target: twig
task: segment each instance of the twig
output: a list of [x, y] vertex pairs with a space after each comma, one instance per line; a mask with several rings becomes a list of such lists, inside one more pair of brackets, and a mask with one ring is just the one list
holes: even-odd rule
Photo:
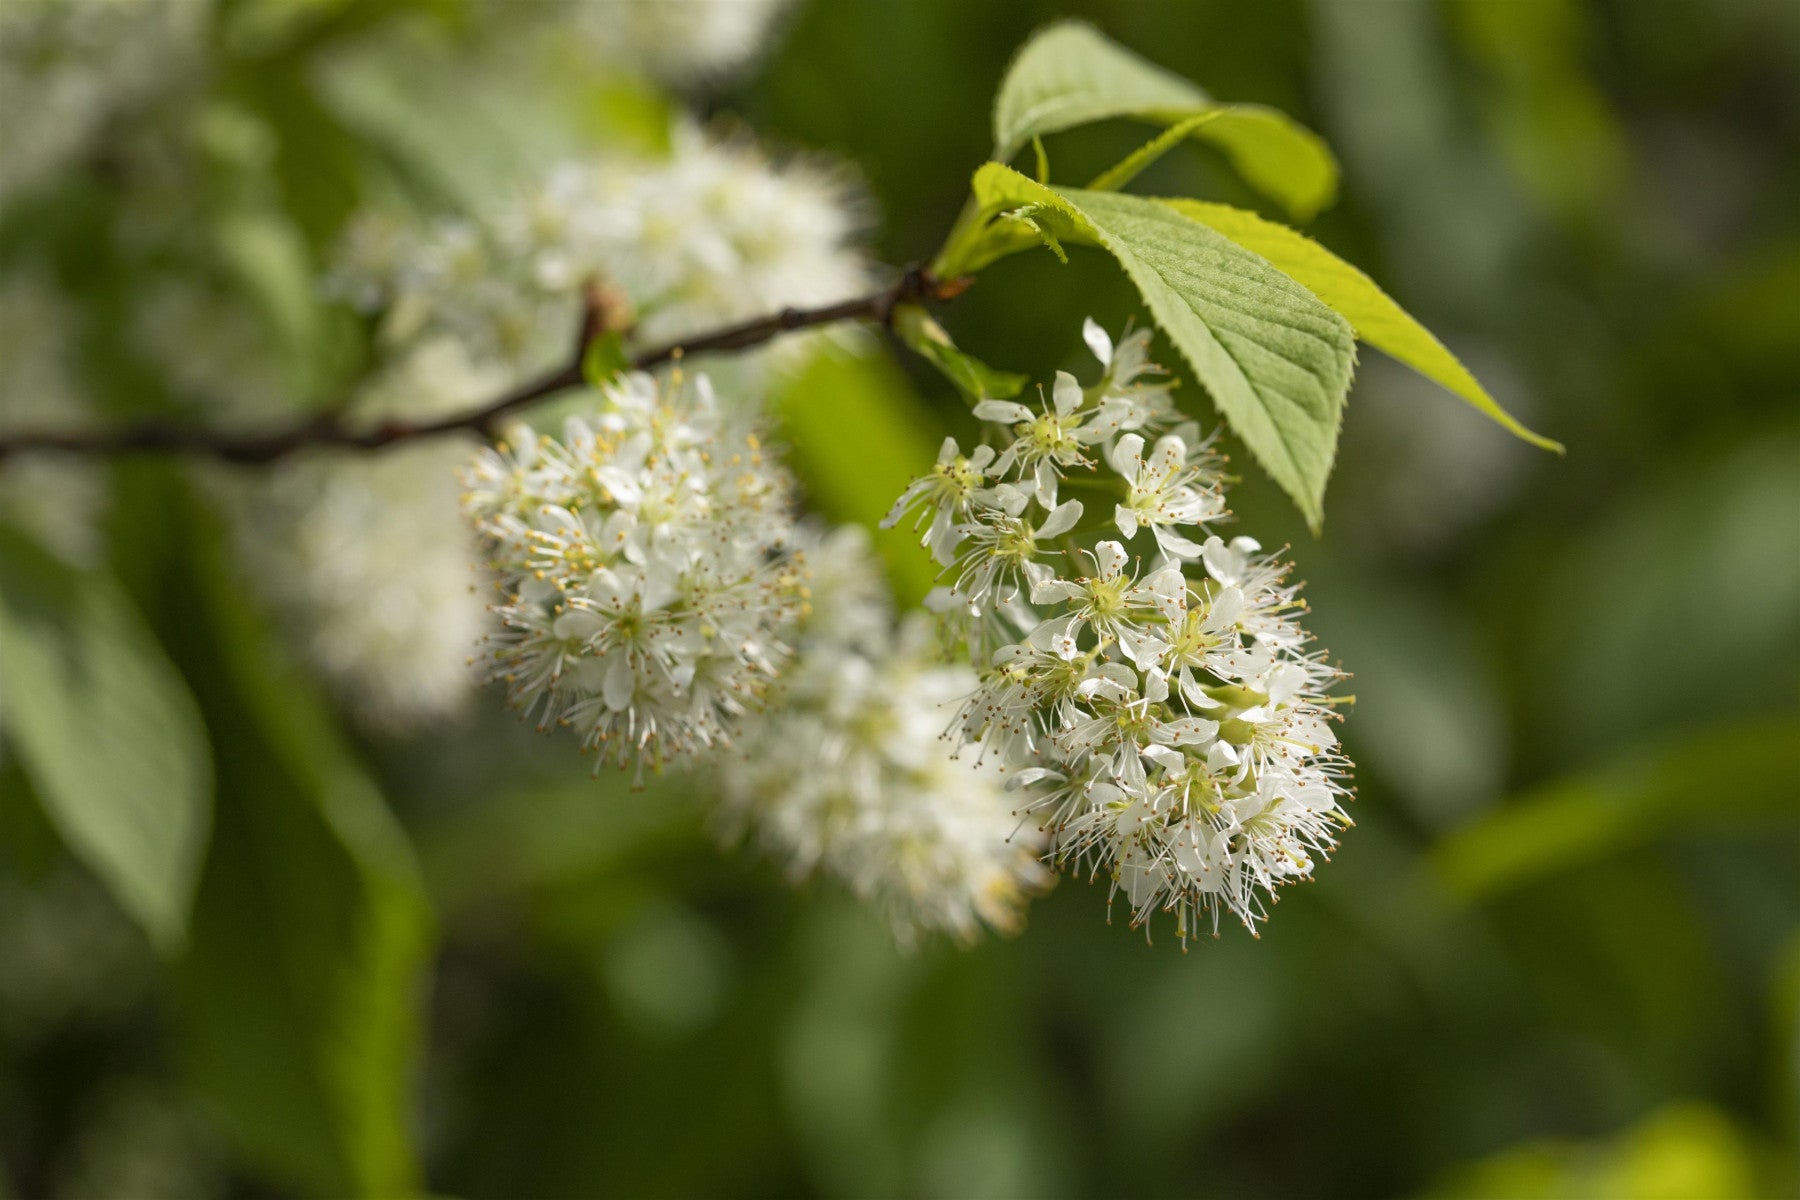
[[[500, 418], [535, 401], [583, 385], [583, 358], [589, 341], [607, 326], [603, 296], [591, 292], [586, 301], [577, 343], [567, 363], [462, 414], [426, 421], [389, 421], [371, 426], [352, 423], [340, 405], [296, 425], [272, 431], [241, 433], [153, 422], [109, 430], [77, 431], [24, 431], [0, 434], [0, 460], [19, 451], [45, 451], [87, 455], [188, 454], [247, 464], [266, 463], [311, 446], [371, 451], [409, 440], [460, 431], [492, 433]], [[968, 280], [939, 281], [916, 265], [889, 287], [863, 297], [811, 309], [792, 308], [639, 352], [629, 362], [631, 370], [646, 370], [687, 355], [748, 349], [786, 332], [855, 320], [889, 323], [894, 307], [907, 301], [946, 300], [966, 289]]]

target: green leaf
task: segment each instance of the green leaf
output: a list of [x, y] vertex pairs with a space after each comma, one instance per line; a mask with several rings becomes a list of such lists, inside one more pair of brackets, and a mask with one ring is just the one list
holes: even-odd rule
[[968, 398], [976, 401], [989, 398], [1007, 399], [1017, 395], [1029, 381], [1026, 375], [995, 369], [957, 348], [947, 333], [919, 304], [904, 304], [896, 307], [893, 314], [893, 329], [902, 342], [935, 366]]
[[1435, 857], [1438, 874], [1457, 895], [1470, 900], [1498, 895], [1560, 870], [1591, 863], [1689, 823], [1775, 820], [1790, 822], [1800, 813], [1800, 786], [1793, 773], [1793, 748], [1800, 743], [1800, 715], [1788, 714], [1707, 731], [1664, 749], [1644, 748], [1602, 768], [1536, 789], [1441, 843]]
[[[1320, 137], [1276, 110], [1256, 105], [1225, 105], [1214, 101], [1197, 86], [1121, 47], [1082, 22], [1060, 22], [1037, 33], [1019, 52], [997, 92], [993, 117], [996, 161], [1008, 162], [1032, 139], [1076, 126], [1119, 117], [1187, 127], [1186, 134], [1217, 146], [1247, 182], [1282, 205], [1298, 220], [1308, 220], [1336, 197], [1337, 163]], [[1150, 160], [1180, 140], [1172, 137]]]
[[1155, 201], [1123, 194], [1046, 188], [1005, 167], [990, 162], [977, 172], [974, 188], [977, 204], [994, 211], [1015, 203], [1062, 240], [1102, 246], [1119, 260], [1158, 322], [1186, 358], [1225, 419], [1272, 477], [1287, 491], [1316, 530], [1321, 522], [1323, 493], [1333, 461], [1343, 405], [1354, 366], [1354, 337], [1350, 325], [1303, 287], [1237, 243]]
[[584, 348], [582, 358], [582, 375], [589, 385], [596, 388], [603, 387], [630, 367], [630, 359], [625, 348], [624, 336], [620, 331], [608, 330], [590, 339]]
[[424, 971], [430, 960], [433, 922], [408, 842], [307, 680], [273, 656], [274, 639], [250, 611], [223, 566], [214, 559], [202, 572], [199, 601], [205, 641], [194, 653], [212, 665], [202, 695], [217, 732], [220, 795], [215, 842], [195, 905], [189, 954], [178, 972], [183, 1044], [193, 1084], [248, 1161], [294, 1189], [325, 1195], [398, 1196], [418, 1193], [422, 1177], [414, 1144], [411, 1090], [421, 1036]]
[[889, 354], [872, 351], [854, 352], [827, 345], [813, 355], [803, 371], [772, 399], [790, 442], [789, 460], [817, 511], [832, 520], [860, 522], [871, 529], [898, 601], [905, 607], [918, 603], [935, 583], [935, 569], [908, 530], [875, 528], [911, 480], [913, 471], [923, 469], [935, 459], [937, 445], [919, 432], [933, 424], [923, 416], [923, 404]]
[[1302, 284], [1351, 323], [1358, 337], [1440, 384], [1520, 438], [1542, 448], [1563, 454], [1564, 446], [1527, 429], [1501, 407], [1466, 368], [1441, 342], [1406, 312], [1361, 271], [1297, 231], [1236, 207], [1188, 199], [1162, 200], [1174, 210], [1204, 224], [1266, 260]]
[[186, 686], [123, 591], [110, 576], [73, 569], [13, 532], [0, 527], [0, 690], [4, 690], [4, 728], [46, 813], [71, 851], [91, 868], [164, 953], [181, 947], [210, 819], [211, 779], [205, 726]]
[[1227, 111], [1221, 108], [1203, 112], [1176, 122], [1143, 146], [1091, 181], [1086, 190], [1099, 191], [1114, 191], [1122, 188], [1176, 145], [1195, 133], [1201, 126], [1219, 119]]

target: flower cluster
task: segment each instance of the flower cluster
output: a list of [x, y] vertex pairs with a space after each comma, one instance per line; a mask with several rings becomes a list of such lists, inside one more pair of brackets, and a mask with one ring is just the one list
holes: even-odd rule
[[644, 73], [670, 86], [689, 86], [732, 74], [756, 56], [788, 0], [616, 0], [603, 6], [575, 0], [567, 5], [564, 22], [606, 65]]
[[632, 335], [639, 344], [663, 343], [711, 327], [793, 306], [823, 305], [858, 294], [867, 284], [867, 264], [849, 243], [860, 226], [841, 180], [831, 172], [800, 161], [777, 166], [748, 143], [712, 139], [689, 124], [676, 126], [667, 159], [562, 163], [530, 190], [479, 219], [446, 220], [422, 228], [371, 214], [353, 225], [331, 279], [333, 290], [364, 310], [381, 313], [383, 341], [400, 349], [434, 337], [451, 337], [477, 355], [524, 369], [566, 352], [585, 283], [597, 279], [624, 292], [636, 317]]
[[0, 155], [0, 205], [64, 168], [96, 143], [110, 121], [134, 114], [144, 104], [191, 75], [191, 66], [200, 59], [210, 8], [209, 0], [9, 0], [0, 6], [0, 112], [8, 113], [4, 153]]
[[243, 562], [309, 657], [364, 723], [389, 733], [455, 714], [479, 682], [466, 659], [488, 626], [474, 565], [479, 547], [458, 515], [454, 470], [470, 455], [467, 443], [454, 439], [403, 446], [373, 459], [310, 458], [285, 463], [261, 479], [224, 481]]
[[761, 697], [790, 652], [781, 637], [804, 603], [804, 584], [791, 563], [792, 482], [749, 426], [721, 415], [705, 376], [664, 386], [646, 374], [633, 374], [605, 390], [603, 408], [593, 419], [570, 418], [560, 441], [519, 428], [500, 448], [483, 451], [463, 473], [465, 511], [488, 545], [501, 598], [495, 610], [503, 624], [484, 665], [525, 712], [537, 712], [540, 726], [572, 725], [605, 760], [649, 765], [728, 741], [745, 711]]
[[861, 527], [845, 526], [822, 538], [806, 529], [803, 556], [811, 602], [797, 634], [797, 658], [782, 682], [778, 698], [737, 753], [720, 761], [720, 826], [732, 841], [748, 836], [783, 860], [796, 881], [818, 875], [832, 877], [887, 914], [903, 943], [934, 932], [970, 942], [985, 926], [1003, 932], [1017, 931], [1026, 901], [1050, 882], [1040, 860], [1044, 836], [1014, 815], [999, 767], [955, 756], [944, 723], [976, 684], [972, 670], [938, 660], [928, 622], [909, 622], [896, 633], [884, 585]]
[[[958, 738], [1003, 765], [1052, 840], [1055, 861], [1108, 875], [1140, 924], [1159, 910], [1174, 912], [1183, 941], [1228, 911], [1254, 930], [1279, 885], [1307, 877], [1348, 820], [1340, 806], [1348, 764], [1337, 751], [1328, 688], [1338, 677], [1295, 620], [1303, 608], [1283, 566], [1248, 538], [1223, 539], [1210, 529], [1227, 516], [1218, 459], [1192, 425], [1177, 425], [1164, 378], [1146, 360], [1148, 333], [1133, 334], [1117, 346], [1090, 320], [1084, 336], [1107, 370], [1091, 388], [1062, 372], [1042, 408], [988, 399], [975, 408], [998, 436], [967, 455], [947, 440], [935, 470], [903, 493], [887, 522], [912, 517], [948, 579], [929, 601], [970, 648], [981, 679], [954, 722]], [[1111, 502], [1111, 513], [1087, 518], [1100, 496]]]

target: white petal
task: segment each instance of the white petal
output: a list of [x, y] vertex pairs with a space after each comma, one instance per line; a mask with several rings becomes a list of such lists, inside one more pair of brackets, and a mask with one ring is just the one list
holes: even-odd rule
[[1242, 613], [1245, 602], [1243, 593], [1238, 587], [1229, 586], [1224, 588], [1212, 599], [1205, 623], [1207, 628], [1216, 631], [1228, 629], [1236, 625]]
[[1059, 477], [1053, 464], [1048, 460], [1038, 462], [1035, 473], [1036, 497], [1040, 504], [1047, 510], [1053, 509], [1057, 506]]
[[1036, 532], [1036, 536], [1041, 539], [1055, 538], [1073, 529], [1083, 514], [1083, 504], [1077, 500], [1070, 500], [1059, 505], [1051, 512]]
[[983, 400], [974, 407], [973, 414], [979, 420], [1008, 424], [1015, 424], [1032, 421], [1032, 412], [1023, 405], [1015, 402], [995, 400]]
[[1183, 668], [1179, 678], [1182, 695], [1191, 706], [1204, 709], [1213, 709], [1223, 707], [1222, 703], [1204, 692], [1203, 686], [1188, 669]]
[[1192, 560], [1201, 557], [1203, 551], [1201, 545], [1165, 526], [1158, 525], [1153, 531], [1159, 547], [1167, 554], [1172, 557]]
[[1119, 633], [1120, 648], [1128, 658], [1142, 669], [1151, 671], [1170, 648], [1169, 644], [1146, 633], [1132, 629], [1122, 629]]
[[1072, 660], [1078, 653], [1078, 638], [1081, 628], [1080, 619], [1072, 615], [1066, 615], [1046, 622], [1031, 633], [1028, 641], [1036, 648], [1047, 651], [1067, 660]]
[[1216, 738], [1220, 727], [1217, 722], [1200, 718], [1189, 717], [1167, 722], [1162, 727], [1162, 732], [1166, 734], [1174, 745], [1210, 745]]
[[1142, 454], [1144, 439], [1136, 433], [1130, 433], [1121, 437], [1110, 455], [1110, 461], [1116, 471], [1128, 481], [1136, 481], [1142, 464]]
[[1123, 505], [1115, 505], [1115, 522], [1121, 531], [1127, 539], [1135, 537], [1138, 530], [1138, 522], [1136, 513]]
[[955, 560], [955, 548], [964, 535], [964, 527], [954, 522], [949, 508], [940, 508], [935, 515], [925, 541], [930, 547], [933, 558], [942, 566], [950, 566]]
[[1219, 582], [1225, 584], [1240, 584], [1246, 565], [1243, 556], [1228, 547], [1216, 535], [1208, 538], [1202, 548], [1202, 556], [1208, 573]]
[[1167, 699], [1170, 692], [1167, 673], [1159, 669], [1150, 669], [1145, 672], [1144, 698], [1153, 703], [1161, 703]]
[[1091, 351], [1102, 365], [1110, 365], [1113, 353], [1113, 344], [1109, 335], [1090, 317], [1085, 319], [1082, 332], [1084, 340]]
[[1093, 552], [1101, 580], [1117, 579], [1129, 557], [1119, 542], [1109, 540], [1098, 543]]
[[552, 633], [557, 638], [586, 640], [601, 632], [606, 626], [607, 622], [600, 615], [586, 609], [571, 609], [557, 617], [552, 626]]
[[615, 711], [623, 710], [628, 707], [634, 694], [636, 681], [627, 656], [623, 653], [617, 653], [609, 664], [603, 683], [603, 698], [608, 708]]
[[1065, 371], [1058, 371], [1053, 388], [1053, 396], [1056, 412], [1059, 417], [1067, 417], [1079, 409], [1083, 401], [1082, 389], [1073, 375]]

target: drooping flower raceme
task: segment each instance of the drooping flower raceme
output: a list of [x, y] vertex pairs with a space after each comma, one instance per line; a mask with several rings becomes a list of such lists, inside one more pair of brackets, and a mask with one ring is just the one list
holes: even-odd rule
[[1107, 370], [1087, 389], [1064, 372], [1042, 408], [988, 400], [977, 406], [996, 444], [965, 454], [948, 442], [935, 472], [903, 494], [887, 521], [931, 521], [924, 540], [946, 572], [931, 604], [969, 649], [981, 677], [953, 723], [958, 740], [1007, 770], [1022, 806], [1047, 832], [1056, 863], [1108, 874], [1138, 923], [1171, 910], [1183, 941], [1230, 912], [1254, 931], [1279, 885], [1308, 877], [1346, 824], [1347, 762], [1338, 752], [1329, 689], [1338, 677], [1295, 620], [1304, 609], [1283, 565], [1246, 536], [1225, 540], [1211, 528], [1227, 517], [1218, 458], [1191, 423], [1169, 429], [1174, 411], [1139, 333], [1117, 346], [1090, 320], [1084, 336]]
[[[370, 213], [353, 224], [328, 285], [362, 311], [378, 315], [383, 365], [354, 404], [358, 418], [435, 417], [468, 409], [568, 354], [586, 284], [593, 278], [625, 291], [637, 320], [633, 338], [644, 345], [792, 305], [822, 303], [855, 293], [865, 284], [865, 262], [848, 243], [856, 224], [836, 176], [805, 164], [776, 166], [746, 144], [720, 142], [682, 124], [666, 160], [613, 159], [556, 167], [538, 186], [483, 214], [420, 225]], [[369, 622], [362, 640], [391, 652], [405, 645], [430, 653], [483, 614], [446, 565], [461, 548], [456, 538], [438, 535], [414, 554], [445, 558], [427, 571], [400, 557], [362, 556], [370, 587], [395, 600], [411, 597], [411, 622], [435, 627], [439, 636], [396, 641], [386, 623]], [[447, 514], [434, 509], [436, 491], [427, 487], [371, 516], [404, 545], [405, 529], [439, 526]], [[355, 610], [320, 594], [318, 620], [295, 619], [333, 632], [314, 648], [353, 646]], [[664, 717], [647, 746], [665, 747], [710, 735], [711, 721]], [[444, 687], [417, 695], [449, 701], [463, 662], [418, 662], [409, 674], [441, 680]], [[345, 653], [324, 660], [347, 665], [379, 657]], [[302, 531], [273, 530], [272, 543], [292, 542]], [[315, 596], [311, 587], [289, 586], [288, 597]], [[353, 694], [367, 691], [352, 678]], [[572, 720], [596, 716], [583, 709]]]
[[801, 564], [809, 580], [810, 603], [797, 634], [797, 656], [767, 714], [759, 717], [740, 751], [719, 762], [720, 827], [732, 840], [746, 836], [784, 861], [794, 879], [831, 876], [886, 913], [903, 943], [934, 932], [969, 942], [986, 926], [1005, 933], [1018, 929], [1026, 901], [1050, 882], [1039, 858], [1045, 839], [1034, 825], [1019, 820], [998, 765], [956, 755], [944, 725], [977, 682], [969, 667], [941, 662], [927, 621], [911, 621], [895, 633], [891, 609], [864, 530], [848, 525], [821, 539], [809, 532]]
[[569, 420], [560, 441], [518, 428], [500, 448], [482, 451], [464, 472], [465, 510], [488, 545], [501, 596], [495, 610], [503, 626], [485, 657], [485, 669], [540, 726], [571, 725], [602, 758], [643, 767], [729, 741], [745, 711], [757, 703], [790, 653], [782, 635], [804, 602], [804, 585], [789, 564], [793, 504], [791, 480], [748, 424], [722, 415], [704, 376], [663, 385], [646, 374], [632, 374], [605, 390], [599, 415]]

